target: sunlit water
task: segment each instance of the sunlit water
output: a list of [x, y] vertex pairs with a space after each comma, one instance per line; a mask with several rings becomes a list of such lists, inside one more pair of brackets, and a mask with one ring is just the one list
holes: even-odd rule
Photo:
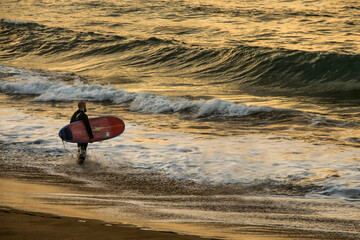
[[[172, 179], [189, 181], [221, 188], [214, 193], [222, 194], [224, 184], [231, 189], [243, 189], [235, 193], [257, 196], [300, 196], [305, 199], [317, 199], [330, 198], [334, 201], [350, 201], [355, 207], [360, 196], [359, 155], [360, 32], [360, 5], [358, 1], [278, 1], [274, 0], [258, 1], [13, 1], [4, 0], [0, 7], [0, 100], [1, 106], [0, 142], [14, 150], [53, 154], [66, 158], [59, 165], [68, 164], [70, 158], [57, 135], [60, 128], [67, 124], [78, 100], [88, 100], [89, 117], [112, 115], [122, 118], [126, 124], [126, 130], [119, 138], [90, 145], [90, 164], [108, 165], [112, 175], [125, 166], [144, 173], [156, 172]], [[23, 163], [72, 178], [64, 169], [45, 164], [44, 159], [30, 160]], [[76, 147], [68, 143], [65, 147], [73, 153]], [[71, 167], [76, 172], [77, 164]]]

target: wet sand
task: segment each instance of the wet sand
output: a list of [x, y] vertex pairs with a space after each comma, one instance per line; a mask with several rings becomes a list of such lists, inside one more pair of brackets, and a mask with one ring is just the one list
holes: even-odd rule
[[87, 209], [75, 207], [65, 202], [57, 204], [50, 203], [45, 200], [45, 195], [56, 195], [61, 196], [81, 193], [65, 187], [54, 186], [42, 184], [26, 183], [27, 182], [11, 179], [0, 179], [0, 216], [0, 220], [3, 224], [0, 228], [0, 239], [50, 239], [55, 237], [59, 239], [144, 239], [205, 239], [198, 236], [182, 235], [173, 232], [163, 231], [155, 231], [148, 229], [142, 229], [133, 225], [111, 221], [112, 219], [108, 217], [108, 222], [97, 220], [98, 216]]
[[[14, 151], [7, 147], [0, 144], [1, 153], [0, 158], [0, 221], [3, 223], [0, 228], [0, 239], [49, 239], [55, 237], [61, 239], [197, 239], [202, 237], [206, 239], [344, 239], [358, 239], [359, 235], [357, 228], [359, 221], [347, 220], [337, 223], [337, 219], [317, 218], [308, 218], [306, 214], [314, 215], [306, 204], [299, 209], [295, 208], [282, 209], [286, 206], [267, 199], [261, 200], [232, 199], [230, 195], [228, 200], [220, 205], [209, 202], [212, 198], [202, 195], [207, 189], [199, 188], [194, 185], [190, 185], [191, 192], [183, 186], [183, 195], [169, 196], [167, 191], [162, 192], [159, 187], [158, 198], [153, 196], [158, 180], [156, 175], [142, 176], [142, 182], [138, 178], [132, 179], [129, 172], [129, 180], [123, 182], [123, 186], [115, 189], [90, 185], [76, 178], [70, 178], [66, 175], [57, 174], [34, 166], [26, 166], [21, 163], [21, 158], [43, 157], [50, 160], [59, 161], [61, 157], [44, 154]], [[175, 206], [191, 206], [191, 210], [185, 214], [198, 211], [203, 211], [213, 214], [223, 214], [234, 200], [240, 214], [259, 216], [264, 220], [264, 224], [251, 225], [227, 224], [226, 226], [216, 222], [195, 222], [177, 221], [179, 216], [176, 211], [184, 214], [185, 208], [175, 208], [176, 212], [153, 216], [156, 212], [148, 211], [155, 207], [164, 208]], [[311, 224], [331, 224], [347, 226], [343, 231], [321, 231], [292, 228], [290, 222], [307, 221]], [[290, 221], [284, 226], [270, 226], [265, 223], [270, 217], [281, 218], [283, 222]], [[144, 193], [136, 191], [144, 184], [154, 181]], [[148, 203], [150, 208], [138, 209], [138, 205], [133, 202]], [[147, 214], [151, 221], [147, 222], [138, 216]], [[93, 178], [101, 172], [95, 172], [89, 177]], [[178, 182], [179, 187], [184, 183]], [[84, 171], [92, 171], [85, 168]], [[213, 208], [218, 208], [222, 211]]]
[[[120, 240], [127, 239], [179, 240], [216, 239], [218, 238], [205, 238], [197, 236], [187, 235], [181, 235], [174, 232], [159, 231], [155, 231], [148, 229], [142, 229], [135, 226], [117, 223], [109, 223], [97, 220], [60, 216], [46, 213], [26, 211], [5, 207], [0, 207], [0, 220], [3, 224], [0, 228], [0, 239], [14, 240], [31, 239], [45, 240], [54, 238], [59, 239], [76, 239], [80, 240], [115, 239]], [[345, 238], [340, 235], [332, 234], [311, 233], [303, 231], [281, 229], [277, 229], [263, 226], [253, 227], [255, 226], [243, 226], [241, 232], [235, 239], [263, 240], [298, 239], [357, 239], [355, 238]]]
[[187, 240], [204, 239], [196, 236], [181, 235], [170, 232], [164, 232], [148, 230], [142, 230], [134, 226], [119, 224], [110, 224], [96, 220], [75, 218], [59, 216], [50, 214], [26, 211], [22, 211], [4, 207], [0, 207], [0, 220], [2, 223], [2, 227], [0, 227], [0, 239], [7, 239], [11, 240], [26, 239], [67, 239], [89, 240], [96, 239], [182, 239]]
[[[67, 188], [42, 184], [27, 183], [19, 180], [0, 178], [0, 222], [2, 223], [0, 227], [0, 239], [18, 240], [23, 239], [76, 239], [80, 240], [103, 239], [186, 239], [190, 240], [203, 239], [224, 239], [223, 237], [216, 237], [216, 230], [210, 234], [214, 234], [215, 236], [208, 238], [200, 236], [181, 234], [169, 231], [157, 231], [128, 224], [119, 223], [110, 218], [107, 221], [97, 220], [98, 216], [89, 210], [91, 206], [87, 209], [75, 207], [66, 203], [55, 204], [47, 202], [38, 196], [49, 194], [77, 194], [74, 190]], [[271, 227], [267, 226], [245, 226], [237, 226], [237, 234], [229, 234], [225, 239], [274, 240], [285, 239], [357, 239], [357, 235], [352, 235], [333, 232], [331, 233]], [[197, 231], [202, 232], [201, 224], [181, 224], [178, 232], [185, 230], [180, 228], [188, 228], [187, 230]], [[163, 223], [158, 223], [158, 229], [165, 229], [172, 224]], [[212, 228], [211, 224], [207, 224], [203, 227]], [[214, 224], [214, 230], [220, 226]]]

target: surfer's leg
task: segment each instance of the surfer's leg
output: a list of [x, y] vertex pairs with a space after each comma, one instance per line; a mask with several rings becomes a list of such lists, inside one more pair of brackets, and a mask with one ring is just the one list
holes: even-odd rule
[[86, 156], [87, 143], [78, 143], [78, 152], [79, 164], [80, 164], [84, 163]]

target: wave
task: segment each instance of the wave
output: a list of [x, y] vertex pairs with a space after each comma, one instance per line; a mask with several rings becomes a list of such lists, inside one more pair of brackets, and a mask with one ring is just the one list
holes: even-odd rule
[[[125, 39], [124, 37], [99, 34], [92, 32], [78, 32], [58, 27], [47, 27], [47, 26], [32, 22], [27, 22], [3, 19], [0, 22], [0, 38], [2, 41], [2, 45], [1, 49], [2, 55], [0, 59], [5, 60], [9, 58], [26, 56], [28, 54], [41, 56], [45, 56], [67, 52], [72, 52], [82, 48], [91, 46], [95, 47], [99, 44], [105, 44]], [[14, 38], [18, 41], [13, 41]]]
[[0, 81], [0, 91], [5, 93], [12, 94], [39, 95], [32, 100], [45, 102], [54, 101], [74, 101], [78, 100], [101, 101], [110, 101], [116, 104], [128, 103], [130, 111], [136, 111], [144, 113], [158, 114], [163, 113], [185, 113], [189, 114], [195, 118], [212, 117], [239, 117], [261, 112], [270, 112], [276, 110], [268, 107], [262, 107], [250, 106], [243, 104], [236, 104], [231, 102], [218, 99], [193, 101], [182, 98], [171, 99], [168, 97], [154, 94], [129, 92], [119, 89], [112, 88], [111, 86], [91, 85], [85, 85], [77, 79], [73, 85], [69, 85], [62, 83], [55, 83], [39, 81], [24, 82]]
[[71, 61], [75, 66], [78, 60], [91, 58], [92, 65], [81, 67], [82, 71], [90, 70], [97, 66], [102, 66], [103, 75], [113, 75], [118, 67], [133, 67], [141, 70], [144, 74], [157, 72], [158, 76], [183, 78], [200, 79], [204, 85], [225, 85], [235, 89], [250, 89], [272, 91], [289, 91], [293, 93], [314, 94], [321, 92], [337, 92], [360, 91], [360, 54], [344, 54], [324, 52], [309, 52], [292, 50], [245, 46], [229, 47], [205, 47], [188, 44], [174, 40], [162, 39], [154, 37], [143, 39], [129, 39], [123, 36], [109, 35], [90, 32], [77, 32], [62, 28], [54, 28], [34, 23], [12, 21], [3, 19], [0, 23], [1, 56], [0, 60], [4, 61], [29, 55], [43, 56], [47, 59], [60, 56], [65, 61]]
[[126, 108], [131, 111], [149, 114], [176, 114], [179, 118], [194, 119], [203, 119], [209, 121], [222, 121], [245, 120], [244, 124], [260, 125], [278, 123], [293, 122], [310, 126], [319, 126], [354, 127], [354, 123], [332, 119], [322, 116], [307, 113], [291, 109], [275, 108], [263, 106], [255, 106], [218, 99], [216, 98], [208, 100], [191, 100], [185, 97], [172, 97], [148, 93], [138, 92], [131, 92], [114, 88], [110, 84], [106, 85], [94, 84], [92, 85], [84, 84], [78, 76], [71, 76], [55, 73], [47, 73], [40, 71], [28, 70], [2, 66], [0, 64], [0, 93], [24, 95], [33, 95], [33, 101], [38, 102], [66, 102], [83, 100], [97, 102], [110, 102], [113, 104], [122, 105]]

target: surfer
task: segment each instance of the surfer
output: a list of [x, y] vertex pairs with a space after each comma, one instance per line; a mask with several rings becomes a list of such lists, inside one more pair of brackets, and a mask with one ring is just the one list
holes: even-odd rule
[[[90, 143], [92, 143], [94, 137], [92, 131], [87, 114], [85, 112], [87, 111], [86, 106], [86, 102], [82, 101], [81, 100], [78, 104], [78, 109], [72, 116], [70, 122], [71, 123], [82, 120], [84, 122], [85, 126], [85, 127], [90, 138]], [[83, 164], [85, 160], [86, 156], [86, 151], [88, 144], [89, 143], [78, 143], [78, 152], [79, 164]]]

